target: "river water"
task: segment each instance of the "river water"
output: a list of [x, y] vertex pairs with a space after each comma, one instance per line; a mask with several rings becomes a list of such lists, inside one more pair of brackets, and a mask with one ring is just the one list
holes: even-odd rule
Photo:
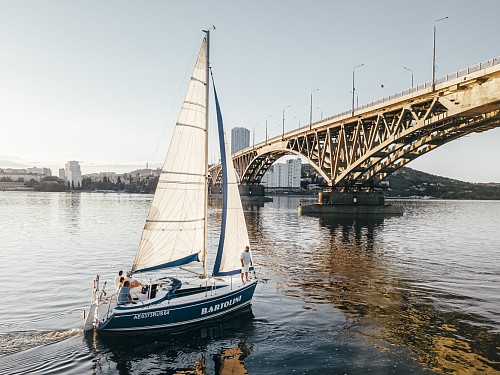
[[[187, 329], [121, 334], [84, 334], [82, 314], [89, 304], [92, 279], [97, 273], [110, 281], [117, 270], [130, 268], [151, 199], [150, 195], [0, 192], [0, 242], [2, 271], [0, 275], [3, 297], [0, 306], [0, 374], [317, 374], [500, 373], [500, 201], [396, 201], [392, 203], [404, 206], [405, 215], [381, 219], [339, 219], [298, 216], [296, 207], [307, 199], [289, 196], [275, 196], [274, 201], [260, 205], [245, 205], [245, 213], [258, 274], [262, 281], [257, 287], [252, 306], [222, 319]], [[211, 218], [209, 247], [216, 248], [221, 202], [214, 200], [209, 212]]]

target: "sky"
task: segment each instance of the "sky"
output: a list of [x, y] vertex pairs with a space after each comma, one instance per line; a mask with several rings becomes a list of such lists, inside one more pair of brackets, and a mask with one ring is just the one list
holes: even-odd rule
[[[355, 65], [365, 64], [356, 70], [356, 90], [360, 105], [411, 87], [411, 73], [403, 67], [413, 70], [415, 85], [431, 80], [433, 28], [435, 19], [450, 17], [437, 23], [436, 54], [437, 78], [500, 55], [500, 2], [495, 0], [349, 1], [250, 0], [186, 1], [0, 0], [0, 167], [50, 167], [54, 174], [69, 160], [79, 160], [83, 173], [103, 171], [127, 172], [141, 167], [162, 165], [202, 37], [202, 30], [214, 25], [216, 29], [211, 35], [211, 62], [227, 131], [238, 126], [249, 128], [256, 142], [264, 140], [267, 117], [269, 138], [282, 132], [282, 112], [285, 106], [285, 128], [291, 130], [309, 122], [311, 92], [315, 88], [313, 122], [351, 108], [352, 70]], [[500, 128], [454, 141], [412, 161], [408, 166], [425, 172], [471, 182], [500, 182], [500, 168], [494, 167], [500, 160]], [[216, 147], [210, 153], [210, 161], [217, 161], [219, 156], [213, 131], [210, 143]], [[211, 123], [216, 124], [212, 109]]]

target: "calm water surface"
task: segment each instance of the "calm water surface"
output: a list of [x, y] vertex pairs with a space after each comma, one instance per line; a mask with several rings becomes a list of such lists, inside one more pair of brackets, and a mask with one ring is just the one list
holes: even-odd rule
[[[130, 268], [151, 199], [146, 195], [0, 192], [0, 246], [3, 266], [0, 275], [3, 297], [0, 306], [0, 374], [315, 374], [500, 373], [500, 202], [458, 201], [398, 201], [405, 209], [404, 216], [381, 219], [334, 219], [297, 216], [297, 207], [304, 197], [278, 197], [263, 206], [248, 205], [245, 212], [259, 277], [269, 279], [257, 287], [252, 306], [226, 318], [187, 329], [141, 333], [84, 335], [82, 313], [89, 306], [92, 280], [96, 273], [111, 281], [116, 270]], [[215, 200], [211, 208], [210, 247], [216, 248], [221, 204]]]

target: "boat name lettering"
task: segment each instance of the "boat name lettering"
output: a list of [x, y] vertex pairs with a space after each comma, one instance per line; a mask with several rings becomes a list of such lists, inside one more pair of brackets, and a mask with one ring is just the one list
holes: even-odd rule
[[235, 304], [241, 301], [242, 297], [241, 295], [225, 302], [213, 305], [208, 308], [202, 308], [201, 313], [201, 315], [212, 313]]
[[154, 317], [158, 317], [162, 316], [169, 315], [169, 311], [167, 310], [160, 310], [162, 311], [151, 312], [136, 314], [135, 314], [133, 319], [141, 319]]

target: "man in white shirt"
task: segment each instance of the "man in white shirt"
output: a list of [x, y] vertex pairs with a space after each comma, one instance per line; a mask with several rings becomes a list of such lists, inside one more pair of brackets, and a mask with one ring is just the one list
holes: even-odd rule
[[121, 286], [120, 284], [120, 280], [123, 274], [123, 272], [121, 269], [116, 277], [115, 276], [114, 283], [116, 291], [118, 291]]
[[242, 252], [240, 257], [242, 268], [241, 276], [242, 282], [244, 285], [245, 283], [245, 278], [248, 283], [249, 279], [249, 268], [254, 265], [253, 264], [251, 257], [250, 250], [249, 246], [246, 246], [244, 251]]

